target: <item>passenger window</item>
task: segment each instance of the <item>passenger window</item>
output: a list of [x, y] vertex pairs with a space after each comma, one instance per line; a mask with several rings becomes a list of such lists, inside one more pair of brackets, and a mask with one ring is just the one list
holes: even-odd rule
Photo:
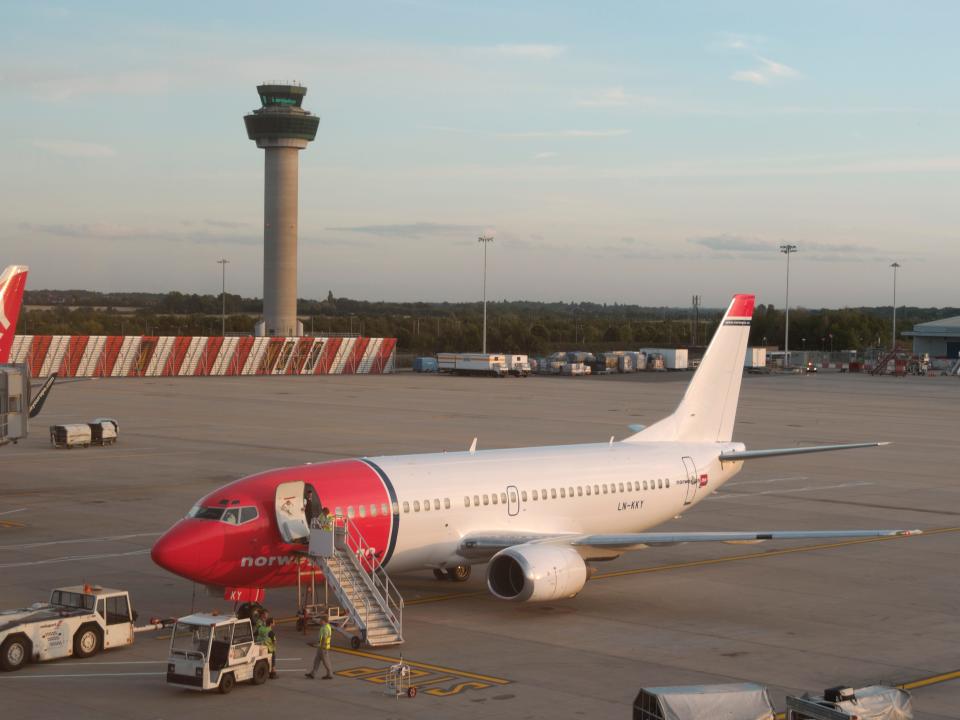
[[539, 499], [538, 495], [538, 491], [534, 488], [532, 491], [532, 499], [533, 501], [537, 501]]
[[403, 512], [405, 513], [409, 513], [410, 511], [410, 506], [409, 501], [403, 501]]
[[483, 496], [483, 505], [485, 506], [489, 505], [489, 496], [485, 493]]
[[440, 509], [440, 500], [438, 499], [434, 499], [434, 509], [439, 511]]
[[446, 509], [450, 509], [451, 507], [451, 502], [449, 498], [444, 498], [444, 508]]
[[416, 501], [413, 501], [413, 511], [416, 512], [420, 512], [420, 503], [418, 500], [414, 500]]
[[232, 525], [236, 525], [239, 524], [239, 508], [231, 508], [226, 510], [221, 518], [222, 522]]
[[624, 483], [620, 482], [618, 485], [619, 492], [623, 493], [625, 490]]
[[527, 502], [528, 496], [527, 497], [527, 492], [528, 491], [525, 490], [521, 491], [521, 499], [523, 502]]
[[517, 494], [515, 490], [511, 490], [509, 494], [510, 494], [510, 502], [512, 503], [516, 503], [518, 499]]
[[657, 484], [658, 482], [658, 488], [662, 489], [663, 487], [663, 481], [662, 479], [658, 479]]
[[595, 496], [600, 494], [600, 490], [599, 485], [594, 485], [593, 487]]
[[626, 488], [628, 492], [632, 492], [633, 490], [633, 486], [632, 481], [627, 481], [626, 486]]
[[494, 492], [491, 496], [492, 503], [495, 505], [498, 504], [498, 495]]
[[430, 510], [431, 506], [430, 500], [426, 499], [423, 503], [423, 510], [426, 512]]
[[400, 511], [399, 507], [398, 502], [395, 501], [391, 503], [392, 507], [392, 511], [394, 515], [399, 515]]
[[106, 598], [106, 621], [107, 625], [112, 625], [126, 623], [130, 621], [130, 617], [127, 599], [124, 595]]
[[648, 484], [646, 480], [644, 480], [643, 483], [643, 490], [648, 490]]
[[586, 495], [589, 496], [591, 495], [591, 486], [587, 485], [589, 486], [586, 486]]
[[353, 506], [348, 506], [347, 511], [347, 517], [352, 519], [355, 515], [355, 512]]
[[470, 506], [470, 497], [465, 495], [464, 500], [464, 507], [469, 508]]
[[608, 486], [607, 484], [603, 484], [602, 486], [602, 490], [603, 494], [607, 494], [608, 492]]
[[240, 523], [250, 522], [258, 517], [258, 512], [256, 507], [245, 507], [241, 509]]
[[381, 514], [384, 515], [389, 515], [390, 513], [388, 505], [386, 503], [382, 503], [381, 506]]
[[565, 488], [560, 487], [560, 497], [562, 498], [566, 498], [566, 492]]
[[665, 481], [665, 485], [668, 489], [670, 486], [670, 481], [668, 477]]
[[359, 506], [358, 507], [358, 513], [360, 518], [365, 518], [366, 516], [366, 506], [361, 505]]
[[542, 500], [546, 500], [547, 498], [547, 491], [546, 489], [542, 489], [541, 492], [541, 496]]
[[337, 517], [343, 517], [343, 512], [342, 507], [336, 507], [334, 511], [334, 515]]
[[550, 493], [551, 500], [552, 499], [556, 499], [557, 497], [557, 492], [556, 488], [551, 488]]
[[582, 486], [578, 486], [577, 489], [577, 496], [579, 497], [583, 495], [583, 490]]
[[371, 504], [370, 507], [370, 516], [372, 517], [376, 517], [378, 512], [377, 507], [375, 504]]
[[500, 493], [500, 497], [502, 504], [507, 504], [507, 499], [505, 491], [504, 493]]
[[473, 498], [473, 502], [474, 506], [479, 506], [480, 502], [479, 495], [474, 495]]

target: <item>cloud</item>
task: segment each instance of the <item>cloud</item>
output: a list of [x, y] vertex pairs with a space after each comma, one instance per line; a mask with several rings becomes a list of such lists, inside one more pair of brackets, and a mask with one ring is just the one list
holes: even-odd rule
[[504, 57], [515, 58], [525, 58], [539, 60], [549, 60], [559, 56], [565, 52], [566, 48], [560, 45], [546, 44], [500, 44], [487, 48], [483, 48], [485, 52]]
[[146, 241], [151, 243], [162, 242], [201, 244], [255, 245], [262, 243], [262, 236], [230, 233], [212, 233], [208, 231], [187, 231], [179, 232], [136, 227], [110, 223], [55, 223], [51, 224], [20, 223], [17, 228], [22, 232], [72, 239], [131, 242]]
[[611, 129], [591, 130], [569, 129], [567, 130], [498, 133], [496, 137], [516, 139], [531, 138], [591, 138], [614, 137], [626, 135], [631, 131], [624, 129]]
[[534, 155], [534, 159], [548, 159], [553, 158], [558, 156], [558, 152], [548, 151], [544, 151], [546, 152], [541, 152]]
[[787, 65], [756, 55], [756, 60], [760, 63], [760, 67], [734, 72], [730, 77], [733, 81], [750, 83], [757, 85], [769, 85], [778, 80], [798, 77], [800, 73], [795, 69]]
[[484, 226], [480, 223], [475, 225], [422, 222], [415, 223], [370, 225], [339, 227], [327, 227], [328, 231], [359, 233], [388, 237], [418, 238], [457, 235], [469, 233], [475, 234], [483, 230]]
[[725, 234], [723, 235], [711, 236], [696, 238], [689, 238], [688, 242], [717, 251], [760, 252], [770, 252], [776, 248], [772, 243], [745, 237]]
[[31, 144], [35, 147], [56, 155], [73, 158], [97, 158], [114, 157], [117, 153], [114, 148], [99, 144], [62, 140], [49, 140], [34, 140]]
[[81, 75], [71, 68], [36, 68], [32, 66], [9, 68], [0, 78], [0, 86], [19, 91], [24, 90], [37, 99], [56, 102], [61, 102], [84, 96], [142, 96], [163, 94], [169, 91], [174, 83], [170, 74], [165, 71], [129, 71], [98, 75]]
[[615, 107], [633, 105], [655, 106], [660, 104], [657, 99], [650, 97], [636, 96], [628, 94], [622, 87], [612, 87], [600, 91], [591, 97], [583, 99], [577, 101], [577, 106], [582, 107]]

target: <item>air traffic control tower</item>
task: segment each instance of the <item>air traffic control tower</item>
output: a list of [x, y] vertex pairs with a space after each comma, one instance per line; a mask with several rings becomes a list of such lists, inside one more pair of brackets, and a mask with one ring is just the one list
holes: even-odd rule
[[248, 137], [265, 151], [263, 320], [257, 324], [255, 335], [302, 336], [302, 327], [297, 318], [298, 153], [314, 140], [320, 119], [300, 106], [308, 88], [295, 84], [264, 84], [257, 87], [262, 107], [244, 116]]

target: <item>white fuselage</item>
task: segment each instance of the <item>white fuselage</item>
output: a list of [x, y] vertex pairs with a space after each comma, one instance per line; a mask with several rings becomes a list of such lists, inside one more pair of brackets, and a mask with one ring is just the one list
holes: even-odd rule
[[691, 508], [740, 471], [743, 462], [719, 462], [718, 455], [724, 451], [744, 449], [742, 443], [618, 442], [608, 443], [368, 458], [392, 480], [400, 507], [398, 537], [389, 567], [393, 573], [428, 567], [445, 567], [465, 563], [457, 550], [463, 538], [470, 535], [573, 534], [643, 532], [650, 529]]

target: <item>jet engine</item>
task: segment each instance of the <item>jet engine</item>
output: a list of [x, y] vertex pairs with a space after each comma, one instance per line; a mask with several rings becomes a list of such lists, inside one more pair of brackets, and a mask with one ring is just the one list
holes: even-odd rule
[[577, 550], [569, 546], [548, 544], [526, 544], [507, 548], [494, 555], [488, 566], [487, 585], [493, 595], [501, 599], [522, 602], [530, 601], [535, 602], [555, 600], [575, 596], [584, 586], [588, 578], [587, 566]]

